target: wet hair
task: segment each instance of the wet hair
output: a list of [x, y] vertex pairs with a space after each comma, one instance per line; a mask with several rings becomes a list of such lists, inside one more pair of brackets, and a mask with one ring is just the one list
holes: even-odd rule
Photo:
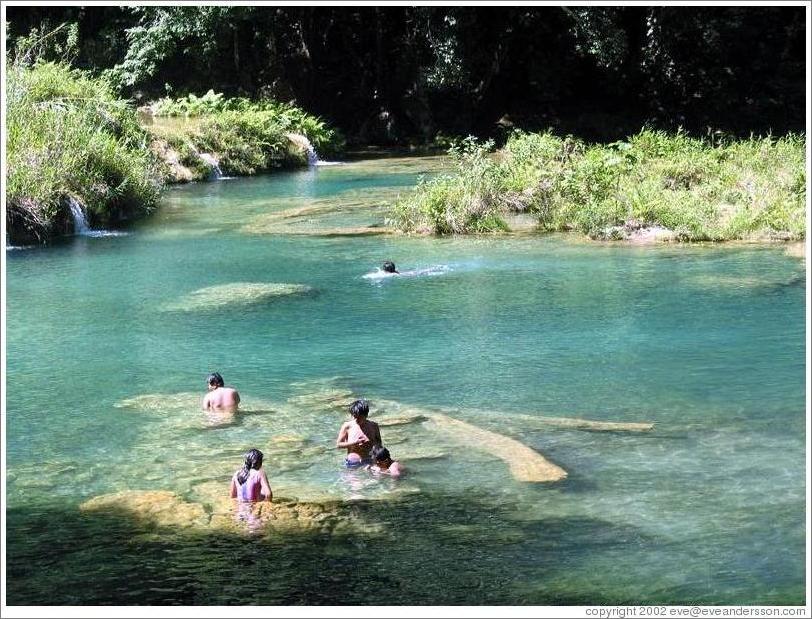
[[369, 404], [368, 400], [362, 398], [355, 401], [350, 405], [349, 410], [350, 414], [354, 417], [364, 416], [364, 417], [368, 416], [369, 412]]
[[210, 373], [207, 379], [207, 384], [216, 386], [217, 387], [224, 387], [224, 380], [222, 376], [218, 372]]
[[384, 272], [391, 273], [397, 273], [396, 267], [394, 263], [390, 261], [385, 261], [382, 267]]
[[237, 475], [237, 480], [241, 486], [247, 480], [252, 468], [257, 470], [262, 467], [263, 459], [264, 457], [262, 452], [258, 449], [252, 448], [246, 453], [244, 465]]
[[373, 459], [377, 462], [391, 460], [391, 455], [387, 448], [380, 446], [376, 446], [372, 448], [371, 454]]

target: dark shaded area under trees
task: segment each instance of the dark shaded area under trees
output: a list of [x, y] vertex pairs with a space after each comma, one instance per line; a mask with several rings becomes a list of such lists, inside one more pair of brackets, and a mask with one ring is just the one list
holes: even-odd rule
[[528, 130], [551, 128], [590, 140], [612, 140], [637, 132], [643, 125], [674, 130], [679, 127], [701, 136], [713, 131], [736, 135], [799, 132], [805, 129], [805, 7], [270, 7], [229, 6], [219, 7], [31, 7], [7, 7], [10, 44], [36, 27], [44, 30], [66, 21], [79, 24], [79, 48], [73, 64], [95, 71], [107, 71], [125, 94], [140, 103], [162, 97], [204, 92], [210, 89], [230, 95], [265, 96], [295, 103], [339, 126], [353, 143], [430, 143], [440, 134], [494, 136], [513, 126]]

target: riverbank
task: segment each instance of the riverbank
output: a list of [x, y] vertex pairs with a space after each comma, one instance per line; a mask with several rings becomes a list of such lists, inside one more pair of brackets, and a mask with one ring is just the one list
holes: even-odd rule
[[6, 186], [8, 240], [14, 243], [44, 242], [56, 236], [73, 232], [75, 226], [70, 206], [79, 205], [85, 217], [98, 226], [114, 226], [152, 211], [157, 205], [163, 183], [158, 161], [145, 147], [149, 138], [136, 121], [134, 110], [124, 101], [117, 98], [107, 83], [61, 63], [42, 63], [30, 66], [15, 62], [9, 64], [7, 79], [7, 163]]
[[493, 153], [493, 142], [481, 143], [470, 137], [450, 150], [456, 165], [455, 171], [421, 183], [413, 193], [396, 203], [392, 220], [402, 231], [429, 234], [459, 234], [508, 231], [516, 227], [509, 223], [520, 214], [523, 227], [541, 231], [577, 231], [597, 240], [625, 240], [638, 243], [667, 241], [804, 240], [806, 229], [805, 136], [790, 135], [779, 139], [761, 138], [713, 144], [681, 134], [671, 135], [646, 129], [627, 140], [607, 145], [590, 145], [570, 136], [562, 138], [549, 133], [514, 133], [503, 149]]
[[163, 161], [169, 182], [184, 182], [205, 180], [222, 176], [248, 176], [270, 170], [311, 165], [318, 160], [318, 153], [334, 155], [343, 151], [344, 139], [339, 132], [320, 119], [293, 105], [269, 100], [254, 101], [244, 98], [228, 98], [211, 90], [199, 97], [193, 94], [177, 99], [165, 98], [138, 109], [142, 125], [152, 137], [152, 151]]
[[[415, 189], [395, 198], [386, 226], [364, 227], [364, 233], [404, 232], [426, 234], [577, 232], [597, 241], [625, 241], [632, 244], [691, 241], [800, 241], [806, 235], [804, 135], [711, 144], [683, 135], [644, 130], [626, 141], [592, 146], [572, 137], [515, 132], [500, 151], [493, 152], [493, 144], [466, 137], [449, 150], [455, 169], [423, 178]], [[58, 63], [41, 63], [31, 67], [14, 64], [9, 75], [7, 225], [11, 245], [42, 243], [77, 230], [77, 215], [92, 227], [115, 227], [155, 210], [165, 184], [210, 180], [314, 164], [318, 151], [334, 155], [345, 147], [344, 137], [321, 120], [290, 104], [225, 97], [218, 93], [161, 100], [136, 111], [128, 102], [117, 99], [107, 82]], [[387, 153], [373, 148], [357, 154], [381, 156]]]
[[[89, 228], [119, 227], [156, 209], [165, 184], [205, 180], [225, 175], [251, 175], [269, 170], [313, 164], [317, 145], [330, 154], [341, 149], [344, 139], [319, 119], [294, 106], [270, 101], [250, 102], [241, 99], [229, 100], [216, 95], [199, 98], [193, 113], [172, 122], [137, 113], [131, 103], [118, 98], [108, 81], [62, 63], [27, 63], [15, 60], [10, 65], [7, 81], [7, 246], [42, 243]], [[185, 100], [162, 100], [152, 111], [160, 116], [172, 116], [172, 110], [183, 108]]]

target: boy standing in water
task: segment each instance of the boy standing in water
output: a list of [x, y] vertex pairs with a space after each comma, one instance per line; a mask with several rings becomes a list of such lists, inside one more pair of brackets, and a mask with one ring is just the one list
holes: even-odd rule
[[369, 402], [363, 398], [353, 402], [349, 409], [352, 419], [341, 426], [335, 446], [340, 449], [347, 448], [347, 456], [344, 464], [349, 467], [355, 467], [372, 463], [371, 456], [371, 449], [376, 446], [381, 446], [382, 441], [378, 424], [367, 419], [369, 412]]
[[223, 378], [218, 372], [214, 372], [207, 377], [207, 384], [208, 392], [204, 398], [202, 406], [204, 410], [231, 411], [236, 411], [240, 402], [240, 397], [237, 391], [233, 388], [224, 386], [224, 382]]

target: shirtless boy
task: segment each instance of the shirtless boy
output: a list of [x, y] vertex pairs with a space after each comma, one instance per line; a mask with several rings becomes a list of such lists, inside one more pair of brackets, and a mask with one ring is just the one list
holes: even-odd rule
[[367, 419], [369, 412], [369, 402], [363, 398], [353, 402], [350, 406], [349, 411], [352, 419], [341, 426], [336, 443], [337, 448], [347, 450], [347, 456], [345, 460], [345, 466], [352, 467], [371, 464], [371, 451], [374, 446], [381, 446], [382, 441], [378, 424]]
[[240, 397], [237, 391], [233, 388], [224, 386], [224, 381], [222, 376], [218, 373], [214, 372], [207, 377], [207, 384], [208, 392], [204, 398], [202, 406], [204, 410], [213, 411], [236, 411], [240, 402]]

